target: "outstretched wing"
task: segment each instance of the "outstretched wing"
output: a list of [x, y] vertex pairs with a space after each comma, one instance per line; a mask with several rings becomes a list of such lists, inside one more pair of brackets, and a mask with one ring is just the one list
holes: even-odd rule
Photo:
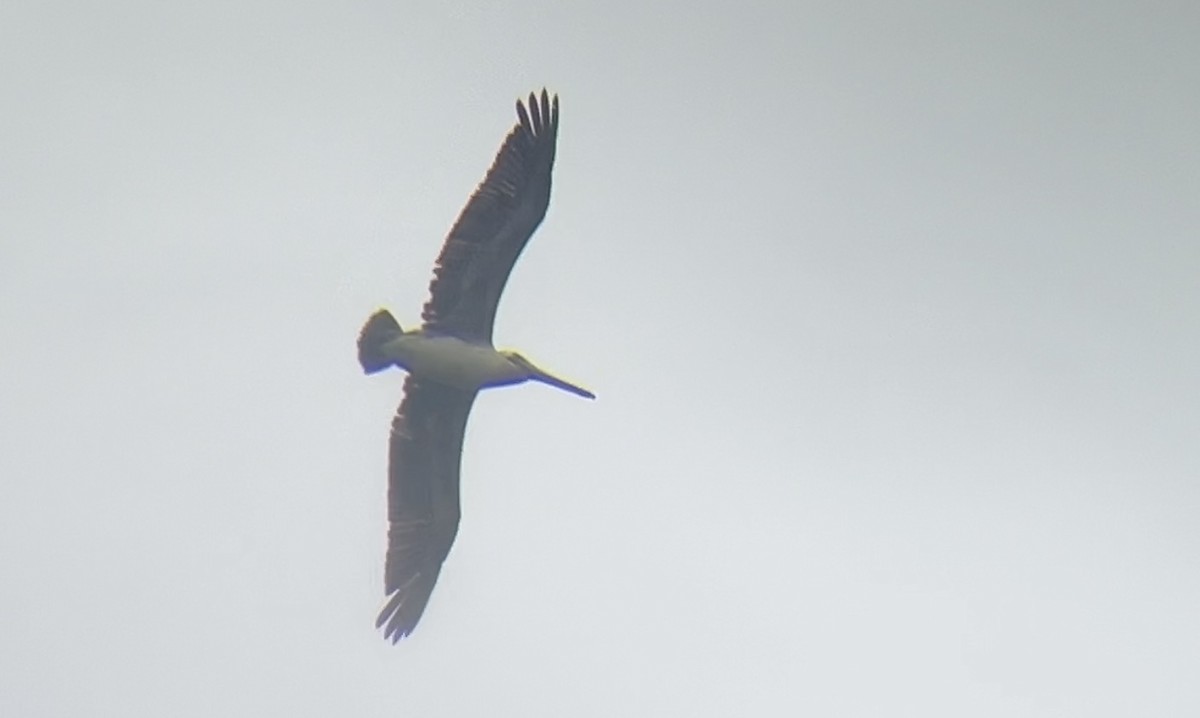
[[389, 449], [388, 517], [389, 527], [384, 589], [390, 597], [375, 622], [394, 643], [413, 631], [428, 602], [442, 565], [454, 541], [460, 516], [459, 489], [459, 468], [466, 422], [476, 393], [428, 382], [421, 382], [409, 376], [405, 383], [405, 395], [392, 425]]
[[530, 93], [528, 111], [519, 100], [516, 106], [519, 121], [506, 138], [485, 178], [460, 214], [441, 250], [430, 286], [430, 296], [422, 315], [426, 330], [490, 344], [495, 314], [500, 296], [517, 258], [545, 214], [549, 200], [558, 126], [558, 100], [543, 89], [540, 99]]

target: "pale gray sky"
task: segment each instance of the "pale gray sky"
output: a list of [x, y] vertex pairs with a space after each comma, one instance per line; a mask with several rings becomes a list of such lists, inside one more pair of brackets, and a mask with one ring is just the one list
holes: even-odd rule
[[[9, 2], [0, 7], [0, 422], [0, 716], [921, 716], [1180, 716], [1200, 714], [1200, 133], [1200, 11], [1195, 3], [530, 3], [518, 4], [238, 2]], [[415, 322], [440, 242], [514, 120], [513, 100], [545, 84], [562, 97], [560, 144], [550, 213], [517, 268], [498, 315], [497, 338], [597, 391], [594, 403], [535, 385], [486, 393], [472, 415], [464, 461], [464, 524], [417, 633], [393, 648], [371, 626], [382, 597], [386, 438], [402, 375], [361, 376], [353, 343], [363, 319], [380, 304]]]

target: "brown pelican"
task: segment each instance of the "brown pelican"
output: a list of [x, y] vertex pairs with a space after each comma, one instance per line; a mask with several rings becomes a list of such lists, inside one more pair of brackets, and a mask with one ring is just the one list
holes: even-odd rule
[[544, 371], [517, 352], [494, 349], [492, 342], [493, 322], [499, 298], [519, 254], [545, 215], [549, 200], [558, 126], [558, 101], [543, 89], [540, 99], [530, 93], [527, 109], [519, 100], [516, 106], [519, 121], [507, 136], [487, 174], [451, 229], [438, 257], [419, 329], [404, 331], [387, 310], [376, 311], [365, 324], [358, 339], [358, 360], [367, 375], [395, 365], [406, 370], [404, 397], [392, 423], [389, 448], [388, 487], [388, 546], [385, 571], [386, 602], [375, 623], [393, 643], [413, 631], [427, 604], [441, 568], [455, 538], [460, 517], [459, 470], [465, 423], [478, 390], [536, 380], [593, 400], [595, 394]]

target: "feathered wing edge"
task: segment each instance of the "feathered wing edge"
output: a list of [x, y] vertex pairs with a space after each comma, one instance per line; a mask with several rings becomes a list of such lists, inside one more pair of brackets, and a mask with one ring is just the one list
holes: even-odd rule
[[460, 517], [459, 470], [466, 423], [476, 393], [416, 380], [410, 376], [405, 383], [405, 396], [393, 421], [389, 445], [388, 546], [385, 570], [385, 590], [389, 597], [376, 622], [377, 627], [383, 627], [385, 637], [395, 642], [414, 631], [430, 598], [442, 565], [454, 542]]
[[539, 97], [530, 93], [527, 108], [518, 100], [516, 107], [519, 121], [508, 134], [485, 177], [459, 215], [445, 242], [437, 260], [422, 317], [427, 329], [481, 342], [490, 342], [495, 313], [503, 289], [519, 255], [544, 217], [548, 207], [558, 128], [558, 98], [543, 89]]

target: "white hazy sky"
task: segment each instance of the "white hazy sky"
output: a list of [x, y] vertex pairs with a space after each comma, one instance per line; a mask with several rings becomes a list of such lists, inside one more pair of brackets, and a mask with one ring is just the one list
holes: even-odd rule
[[[1200, 9], [1195, 2], [733, 2], [456, 4], [424, 2], [16, 2], [0, 4], [0, 716], [39, 717], [382, 716], [1196, 716], [1200, 711]], [[560, 144], [550, 213], [517, 268], [498, 315], [497, 339], [596, 390], [596, 403], [535, 385], [486, 393], [475, 406], [464, 455], [464, 522], [429, 609], [412, 638], [392, 647], [372, 627], [382, 596], [386, 438], [403, 375], [361, 376], [353, 343], [363, 319], [380, 304], [415, 322], [441, 240], [514, 121], [514, 98], [545, 85], [562, 97]]]

